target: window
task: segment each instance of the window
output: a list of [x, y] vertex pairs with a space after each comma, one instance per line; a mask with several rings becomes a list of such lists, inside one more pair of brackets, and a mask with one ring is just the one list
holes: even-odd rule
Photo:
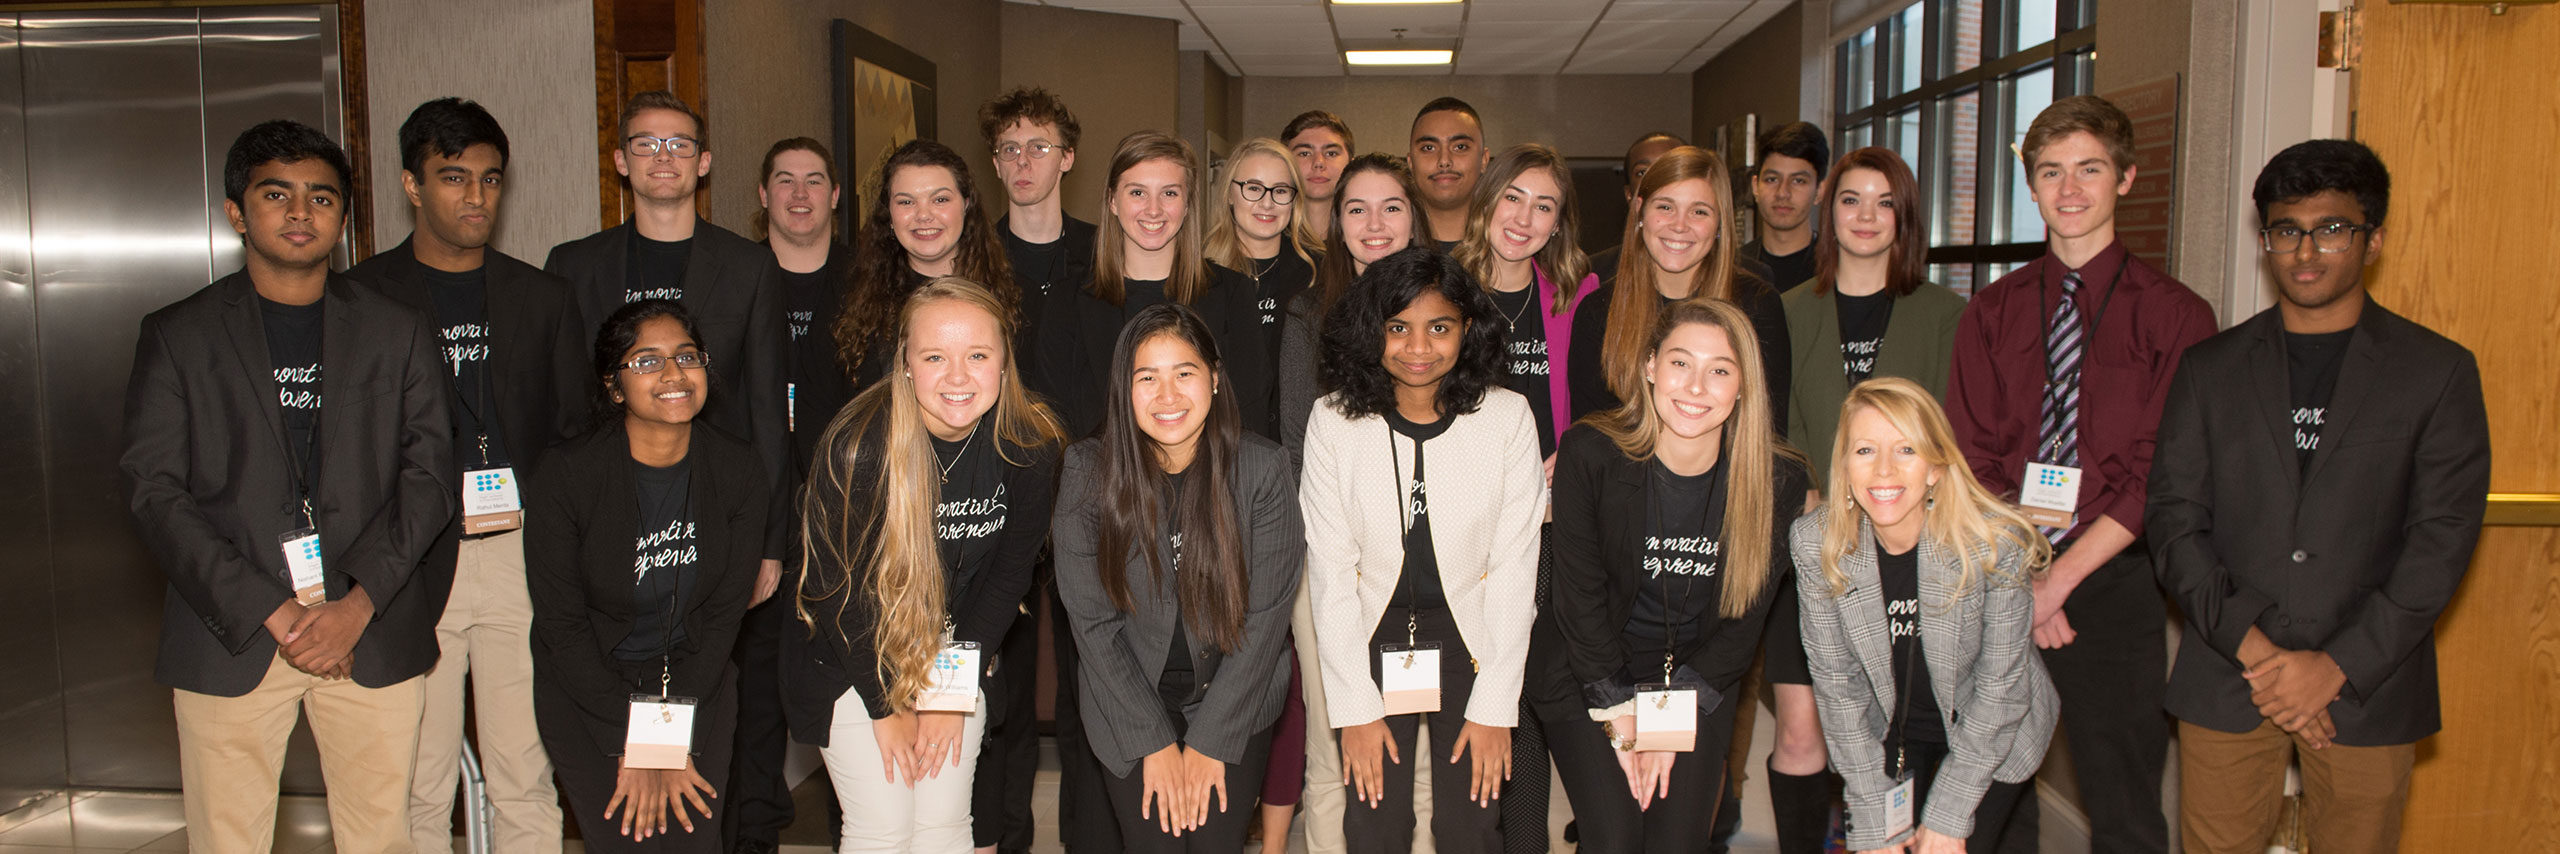
[[1908, 7], [1836, 45], [1838, 146], [1841, 153], [1871, 144], [1893, 148], [1918, 174], [1928, 216], [1930, 278], [1965, 295], [2043, 253], [2043, 223], [2027, 190], [2025, 172], [2013, 150], [2035, 115], [2056, 99], [2091, 91], [2095, 58], [2094, 0], [1913, 0]]

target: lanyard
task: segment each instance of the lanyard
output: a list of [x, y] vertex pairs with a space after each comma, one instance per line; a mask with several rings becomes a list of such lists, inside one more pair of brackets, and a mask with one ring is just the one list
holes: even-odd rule
[[317, 447], [320, 442], [320, 412], [314, 411], [311, 417], [311, 428], [308, 441], [297, 451], [291, 440], [291, 430], [288, 425], [278, 436], [284, 450], [298, 503], [306, 527], [316, 528], [316, 517], [311, 500], [311, 473], [316, 466]]
[[[1397, 502], [1403, 539], [1409, 541], [1418, 514], [1415, 507], [1413, 492], [1405, 490], [1401, 467], [1401, 460], [1396, 457], [1394, 445], [1395, 432], [1392, 422], [1382, 418], [1388, 431], [1389, 454], [1395, 477], [1390, 486], [1398, 492]], [[1400, 582], [1406, 587], [1408, 645], [1418, 644], [1418, 615], [1421, 609], [1412, 572], [1403, 572], [1400, 566]], [[1417, 491], [1422, 489], [1424, 478], [1423, 440], [1414, 438], [1416, 467], [1414, 487]]]
[[[1671, 684], [1675, 666], [1675, 651], [1679, 644], [1672, 620], [1674, 613], [1685, 613], [1687, 602], [1695, 582], [1695, 576], [1685, 574], [1679, 598], [1675, 601], [1671, 595], [1668, 579], [1659, 570], [1652, 576], [1658, 587], [1658, 596], [1663, 604], [1663, 684]], [[1654, 487], [1647, 490], [1647, 511], [1654, 531], [1669, 536], [1669, 527], [1662, 511], [1661, 490], [1677, 488], [1668, 469], [1657, 460], [1651, 465], [1654, 470], [1650, 477]], [[1708, 484], [1711, 490], [1721, 485], [1723, 478], [1716, 478]], [[1720, 564], [1724, 560], [1719, 546], [1717, 559]]]
[[[1891, 747], [1892, 761], [1888, 776], [1898, 776], [1908, 770], [1905, 749], [1907, 742], [1907, 728], [1915, 685], [1917, 668], [1924, 654], [1918, 642], [1917, 626], [1919, 618], [1916, 612], [1913, 617], [1915, 631], [1913, 648], [1905, 663], [1903, 675], [1897, 688], [1898, 699], [1896, 716], [1890, 725], [1888, 740]], [[1880, 543], [1870, 537], [1865, 546], [1875, 555], [1879, 573], [1879, 593], [1881, 597], [1881, 574], [1884, 556]], [[1888, 656], [1892, 649], [1890, 603], [1887, 613]], [[1914, 586], [1916, 601], [1917, 579], [1915, 573]], [[1912, 558], [1917, 563], [1917, 554]]]
[[[667, 620], [662, 629], [662, 665], [660, 698], [671, 696], [672, 652], [677, 635], [678, 606], [683, 595], [683, 580], [681, 568], [671, 567], [677, 575], [671, 581], [667, 605]], [[684, 498], [677, 524], [689, 529], [692, 525], [691, 500], [693, 484], [689, 470], [684, 481]]]
[[[493, 411], [489, 375], [491, 367], [486, 358], [473, 371], [474, 395], [461, 395], [458, 388], [456, 397], [475, 432], [480, 463], [484, 467], [490, 465], [489, 448], [489, 416]], [[464, 366], [459, 353], [454, 353], [448, 348], [453, 357], [446, 362], [458, 379]], [[495, 338], [493, 329], [488, 332], [490, 338]]]
[[[2092, 345], [2126, 268], [2134, 262], [2128, 253], [2111, 277], [2106, 288], [2106, 294], [2093, 318], [2085, 325], [2082, 340], [2082, 358], [2069, 375], [2068, 380], [2076, 386], [2085, 367], [2093, 356], [2095, 349]], [[2039, 274], [2040, 347], [2043, 357], [2043, 367], [2049, 385], [2062, 382], [2064, 378], [2053, 373], [2051, 345], [2055, 322], [2052, 309], [2046, 307], [2044, 297], [2048, 288]]]

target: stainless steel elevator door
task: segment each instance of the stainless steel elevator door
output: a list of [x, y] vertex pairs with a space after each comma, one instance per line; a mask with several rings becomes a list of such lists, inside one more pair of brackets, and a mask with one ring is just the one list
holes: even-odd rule
[[[6, 163], [5, 136], [0, 136], [0, 186], [23, 185], [26, 244], [31, 258], [37, 383], [30, 398], [39, 402], [50, 565], [0, 567], [11, 591], [23, 574], [48, 575], [60, 680], [58, 723], [63, 782], [73, 787], [178, 788], [179, 774], [170, 693], [151, 679], [166, 580], [137, 539], [116, 468], [122, 445], [122, 397], [141, 317], [240, 267], [241, 245], [223, 213], [223, 159], [234, 136], [261, 120], [292, 117], [341, 137], [337, 24], [334, 5], [30, 13], [8, 16], [23, 109], [24, 160]], [[300, 736], [284, 782], [289, 790], [317, 791], [321, 784], [307, 739]]]

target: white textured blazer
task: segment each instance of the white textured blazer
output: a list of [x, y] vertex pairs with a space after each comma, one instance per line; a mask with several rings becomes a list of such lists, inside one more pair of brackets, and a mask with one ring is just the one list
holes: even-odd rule
[[[1476, 676], [1464, 718], [1479, 725], [1514, 727], [1535, 605], [1535, 577], [1542, 516], [1548, 499], [1533, 413], [1524, 398], [1508, 389], [1489, 389], [1477, 412], [1461, 416], [1430, 444], [1427, 458], [1432, 542], [1451, 615], [1473, 660]], [[1308, 550], [1305, 565], [1330, 726], [1338, 728], [1378, 721], [1384, 714], [1383, 697], [1371, 675], [1369, 642], [1400, 580], [1414, 444], [1392, 431], [1381, 417], [1345, 418], [1328, 395], [1314, 405], [1307, 428], [1300, 496]]]

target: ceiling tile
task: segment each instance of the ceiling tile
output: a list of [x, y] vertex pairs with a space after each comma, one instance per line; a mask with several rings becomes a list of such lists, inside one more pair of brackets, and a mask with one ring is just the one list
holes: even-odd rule
[[1606, 53], [1596, 53], [1586, 50], [1564, 69], [1564, 73], [1587, 74], [1650, 74], [1661, 73], [1688, 54], [1687, 50], [1637, 50]]
[[1686, 53], [1713, 34], [1716, 26], [1702, 22], [1614, 23], [1605, 21], [1593, 29], [1583, 44], [1584, 53], [1608, 53], [1630, 50], [1664, 50]]
[[1482, 0], [1467, 4], [1470, 8], [1466, 16], [1468, 22], [1577, 21], [1588, 22], [1607, 5], [1607, 0], [1540, 0], [1536, 2], [1495, 4]]
[[1330, 21], [1321, 7], [1209, 7], [1193, 5], [1192, 12], [1202, 23], [1213, 28], [1230, 27], [1254, 27], [1280, 25], [1313, 25], [1330, 27]]
[[1450, 37], [1458, 35], [1465, 16], [1463, 6], [1457, 5], [1435, 6], [1386, 6], [1376, 7], [1334, 6], [1332, 17], [1338, 33], [1345, 39], [1377, 39], [1392, 38], [1394, 29], [1403, 28], [1409, 38]]

